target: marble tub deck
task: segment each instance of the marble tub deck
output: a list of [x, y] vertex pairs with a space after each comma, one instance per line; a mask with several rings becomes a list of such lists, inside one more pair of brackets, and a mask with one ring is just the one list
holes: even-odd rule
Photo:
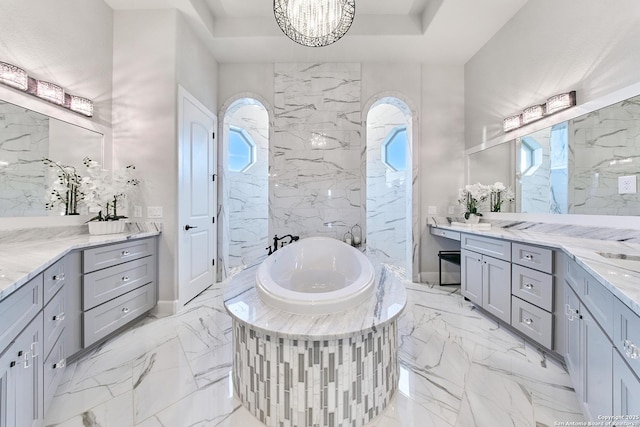
[[[400, 366], [399, 391], [383, 414], [372, 422], [370, 427], [489, 426], [553, 426], [555, 422], [584, 420], [569, 378], [562, 366], [476, 310], [460, 296], [458, 289], [407, 283], [407, 307], [399, 318]], [[86, 426], [148, 427], [219, 426], [262, 427], [260, 423], [234, 398], [231, 380], [232, 352], [231, 319], [223, 306], [223, 293], [226, 283], [215, 285], [191, 302], [181, 314], [158, 319], [148, 317], [129, 330], [114, 338], [68, 367], [48, 414], [45, 425], [65, 427]]]

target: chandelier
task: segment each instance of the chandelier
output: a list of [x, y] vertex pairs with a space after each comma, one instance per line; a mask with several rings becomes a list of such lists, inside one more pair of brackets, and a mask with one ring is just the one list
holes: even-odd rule
[[355, 13], [355, 0], [274, 0], [274, 13], [277, 24], [287, 37], [302, 45], [312, 47], [320, 47], [330, 45], [344, 36], [349, 29], [353, 21]]

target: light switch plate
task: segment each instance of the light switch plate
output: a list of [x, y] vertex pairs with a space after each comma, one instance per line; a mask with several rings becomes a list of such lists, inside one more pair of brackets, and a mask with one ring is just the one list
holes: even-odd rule
[[437, 207], [435, 206], [428, 206], [428, 214], [434, 215], [437, 214]]
[[136, 218], [141, 218], [142, 216], [142, 207], [140, 206], [134, 206], [134, 212], [133, 217]]
[[448, 209], [448, 214], [455, 214], [455, 207], [453, 206], [449, 206]]
[[618, 179], [618, 194], [633, 194], [637, 193], [637, 179], [635, 175], [630, 176], [620, 176]]
[[147, 218], [154, 219], [158, 219], [163, 217], [163, 208], [160, 206], [148, 206], [147, 209]]

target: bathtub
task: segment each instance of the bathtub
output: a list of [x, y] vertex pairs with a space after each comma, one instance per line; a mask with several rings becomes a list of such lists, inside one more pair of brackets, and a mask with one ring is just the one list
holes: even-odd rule
[[358, 250], [337, 239], [325, 237], [312, 237], [303, 239], [279, 249], [260, 264], [256, 274], [256, 290], [262, 301], [271, 306], [288, 312], [302, 314], [325, 314], [348, 310], [360, 304], [369, 298], [374, 288], [374, 268], [368, 258]]

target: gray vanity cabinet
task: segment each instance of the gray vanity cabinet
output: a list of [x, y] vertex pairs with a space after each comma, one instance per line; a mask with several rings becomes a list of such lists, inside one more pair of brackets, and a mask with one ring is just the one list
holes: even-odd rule
[[591, 420], [598, 420], [598, 416], [615, 414], [613, 410], [613, 361], [614, 351], [611, 339], [613, 308], [613, 300], [606, 295], [604, 287], [573, 261], [569, 261], [568, 273], [566, 277], [565, 316], [566, 349], [565, 358], [576, 392], [585, 414]]
[[511, 317], [511, 265], [509, 261], [511, 253], [510, 242], [478, 236], [463, 234], [461, 238], [461, 294], [504, 322], [510, 323]]
[[43, 418], [42, 394], [43, 390], [43, 372], [42, 367], [43, 333], [42, 314], [38, 314], [32, 321], [15, 339], [0, 357], [0, 427], [27, 427], [37, 425]]
[[[625, 362], [623, 358], [618, 352], [614, 351], [613, 356], [613, 414], [617, 415], [640, 416], [640, 380], [629, 367]], [[638, 418], [634, 418], [626, 421], [634, 421], [638, 424]]]

